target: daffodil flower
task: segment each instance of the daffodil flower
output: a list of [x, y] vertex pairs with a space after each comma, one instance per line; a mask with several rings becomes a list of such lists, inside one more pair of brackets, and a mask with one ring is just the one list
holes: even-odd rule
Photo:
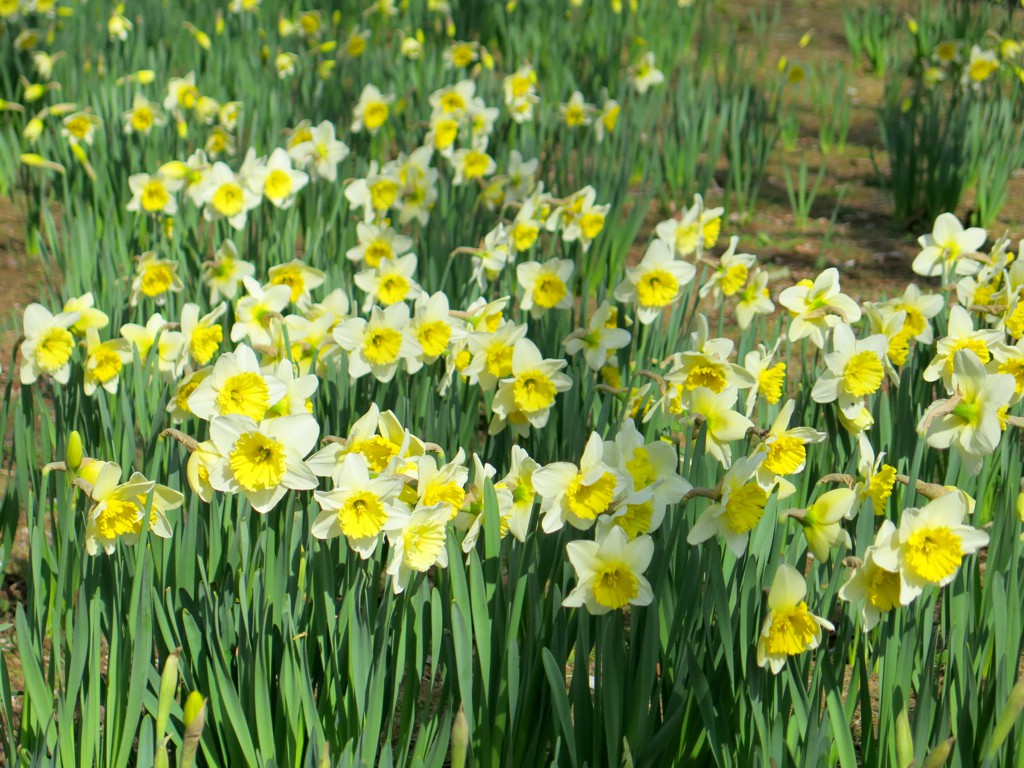
[[567, 354], [574, 355], [582, 351], [587, 365], [591, 370], [598, 371], [608, 362], [609, 353], [614, 350], [622, 349], [630, 343], [631, 335], [629, 331], [617, 327], [615, 314], [607, 301], [603, 301], [590, 317], [586, 327], [576, 331], [563, 341]]
[[730, 387], [717, 394], [707, 387], [699, 386], [690, 394], [690, 412], [702, 419], [706, 427], [705, 448], [708, 454], [715, 458], [726, 469], [731, 465], [731, 442], [742, 439], [750, 428], [754, 426], [751, 420], [734, 410], [738, 394], [737, 389]]
[[922, 376], [925, 381], [935, 381], [941, 379], [948, 391], [953, 392], [953, 375], [956, 370], [956, 352], [963, 350], [969, 350], [986, 366], [991, 359], [993, 350], [1003, 343], [1004, 335], [1002, 331], [991, 329], [974, 329], [974, 324], [967, 310], [957, 304], [950, 308], [946, 336], [937, 341], [935, 356], [926, 368]]
[[868, 632], [877, 625], [882, 615], [891, 611], [900, 606], [901, 581], [898, 573], [881, 567], [876, 560], [875, 554], [879, 549], [887, 547], [896, 532], [896, 527], [890, 520], [884, 520], [877, 533], [873, 545], [867, 548], [862, 563], [854, 569], [850, 576], [838, 593], [839, 599], [853, 603], [859, 603], [862, 620], [861, 626], [862, 632]]
[[786, 499], [796, 491], [795, 486], [784, 476], [797, 474], [803, 470], [806, 465], [806, 445], [825, 441], [827, 434], [808, 427], [788, 427], [795, 408], [795, 400], [789, 399], [780, 411], [762, 442], [762, 447], [766, 455], [758, 470], [758, 480], [766, 490], [778, 485], [778, 499]]
[[269, 512], [289, 490], [310, 490], [318, 486], [317, 478], [303, 461], [315, 444], [319, 434], [319, 424], [312, 415], [302, 414], [257, 422], [247, 416], [235, 415], [215, 417], [210, 424], [210, 437], [221, 457], [210, 470], [209, 481], [214, 489], [227, 493], [243, 493], [254, 509], [261, 514]]
[[405, 303], [396, 303], [383, 309], [373, 306], [369, 320], [361, 318], [352, 318], [339, 323], [332, 333], [338, 345], [348, 353], [348, 373], [353, 380], [370, 373], [380, 382], [388, 382], [393, 378], [403, 360], [417, 357], [416, 344], [408, 337], [409, 309]]
[[533, 486], [542, 499], [541, 505], [542, 527], [545, 533], [551, 533], [559, 530], [567, 523], [580, 530], [586, 530], [593, 526], [599, 516], [610, 511], [613, 505], [622, 499], [628, 488], [629, 480], [627, 474], [604, 459], [608, 450], [596, 431], [589, 438], [578, 467], [570, 462], [553, 462], [534, 471], [532, 480]]
[[961, 275], [969, 275], [977, 273], [981, 267], [981, 262], [963, 256], [976, 252], [984, 243], [988, 236], [984, 229], [977, 227], [965, 229], [953, 213], [942, 213], [936, 219], [932, 233], [921, 236], [918, 241], [922, 249], [911, 264], [915, 274], [930, 277], [948, 275], [954, 272]]
[[489, 430], [492, 435], [498, 433], [509, 423], [518, 434], [527, 434], [529, 426], [539, 429], [546, 425], [556, 395], [569, 389], [572, 385], [572, 379], [560, 370], [566, 366], [566, 360], [544, 359], [535, 344], [524, 337], [514, 344], [512, 358], [512, 370], [510, 376], [501, 380], [491, 406], [494, 414]]
[[532, 318], [538, 318], [550, 309], [568, 309], [572, 307], [574, 296], [568, 285], [575, 265], [571, 259], [553, 259], [544, 263], [529, 261], [519, 264], [516, 269], [517, 280], [523, 291], [519, 309], [529, 311]]
[[976, 354], [972, 350], [962, 349], [955, 352], [955, 369], [952, 382], [955, 393], [952, 398], [938, 400], [925, 411], [918, 426], [918, 432], [923, 435], [929, 445], [940, 450], [955, 449], [970, 472], [977, 473], [980, 469], [984, 458], [995, 451], [1001, 438], [1002, 427], [1000, 416], [1015, 395], [1016, 383], [1014, 376], [1000, 373], [989, 374]]
[[960, 494], [951, 492], [931, 501], [923, 507], [906, 509], [902, 514], [898, 530], [875, 550], [874, 559], [879, 567], [893, 573], [900, 573], [900, 604], [909, 605], [928, 585], [945, 586], [953, 580], [965, 556], [987, 546], [989, 539], [988, 533], [963, 523], [968, 511], [967, 504]]
[[693, 486], [678, 474], [679, 458], [676, 445], [662, 440], [647, 443], [643, 435], [637, 430], [633, 419], [629, 417], [620, 429], [613, 442], [605, 442], [605, 453], [611, 461], [629, 480], [626, 497], [610, 517], [603, 517], [598, 521], [623, 527], [632, 539], [641, 534], [652, 533], [660, 527], [668, 507], [678, 503]]
[[757, 645], [757, 664], [762, 667], [768, 666], [773, 674], [779, 674], [789, 657], [819, 647], [822, 637], [822, 629], [833, 631], [835, 627], [825, 619], [811, 614], [804, 599], [806, 595], [806, 583], [803, 577], [794, 567], [784, 564], [778, 567], [768, 594], [768, 613], [763, 622]]
[[447, 527], [451, 518], [447, 505], [439, 504], [429, 507], [418, 506], [411, 513], [402, 508], [397, 508], [384, 527], [391, 546], [391, 555], [387, 569], [394, 593], [399, 594], [408, 586], [414, 573], [424, 573], [435, 565], [442, 568], [447, 567], [448, 557], [446, 546]]
[[635, 303], [637, 307], [637, 318], [641, 324], [650, 325], [660, 316], [663, 309], [675, 303], [681, 295], [682, 288], [693, 280], [697, 270], [691, 263], [675, 260], [670, 247], [660, 240], [653, 240], [638, 265], [626, 269], [625, 279], [619, 283], [614, 292], [616, 300], [625, 303]]
[[793, 343], [807, 337], [820, 349], [824, 349], [826, 333], [841, 323], [852, 324], [860, 319], [862, 312], [858, 303], [841, 292], [838, 269], [828, 267], [813, 281], [803, 281], [782, 291], [778, 302], [789, 311], [792, 317], [787, 336]]
[[799, 522], [809, 549], [819, 563], [827, 560], [831, 548], [837, 544], [849, 548], [852, 544], [849, 534], [842, 526], [842, 522], [852, 516], [856, 499], [855, 491], [847, 488], [839, 488], [823, 494], [805, 510], [789, 512], [791, 517]]
[[567, 544], [567, 555], [576, 572], [577, 585], [562, 602], [563, 607], [585, 607], [590, 614], [599, 615], [624, 608], [628, 605], [642, 606], [649, 605], [653, 599], [653, 592], [650, 584], [643, 574], [650, 564], [654, 551], [654, 543], [650, 536], [643, 536], [630, 540], [624, 530], [616, 526], [610, 529], [601, 541], [574, 541]]
[[23, 333], [25, 338], [20, 347], [22, 359], [20, 378], [22, 385], [31, 385], [42, 375], [48, 375], [60, 384], [67, 384], [70, 377], [70, 362], [75, 346], [75, 340], [70, 330], [80, 318], [80, 312], [62, 312], [54, 315], [39, 303], [33, 303], [26, 307], [23, 317]]
[[750, 533], [762, 519], [770, 490], [766, 490], [756, 481], [755, 476], [764, 459], [763, 452], [758, 451], [734, 463], [722, 478], [719, 499], [707, 506], [688, 533], [687, 542], [692, 545], [700, 544], [716, 534], [723, 537], [729, 550], [737, 557], [742, 557], [748, 544]]
[[127, 482], [118, 484], [122, 471], [117, 464], [110, 462], [98, 462], [99, 470], [88, 493], [95, 504], [87, 514], [85, 549], [90, 556], [95, 555], [101, 548], [108, 555], [115, 551], [117, 541], [121, 540], [130, 545], [138, 541], [148, 511], [148, 527], [153, 534], [162, 538], [170, 538], [172, 531], [166, 516], [167, 511], [180, 507], [184, 499], [180, 492], [146, 479], [142, 474], [135, 472]]
[[510, 491], [512, 498], [512, 505], [508, 521], [509, 531], [520, 543], [524, 542], [528, 533], [534, 505], [537, 494], [533, 485], [533, 475], [540, 466], [521, 446], [513, 446], [509, 472], [495, 485], [496, 491], [499, 487]]
[[312, 534], [319, 539], [328, 539], [343, 535], [352, 549], [363, 559], [369, 558], [375, 550], [389, 517], [400, 503], [397, 498], [403, 487], [403, 481], [399, 476], [382, 474], [371, 478], [366, 460], [360, 453], [348, 453], [338, 465], [333, 477], [334, 487], [329, 491], [314, 491], [314, 497], [322, 510], [312, 524]]
[[275, 376], [262, 373], [255, 351], [243, 344], [230, 353], [225, 353], [218, 358], [209, 376], [202, 381], [188, 398], [188, 409], [200, 419], [209, 420], [216, 416], [241, 415], [258, 422], [265, 417], [269, 409], [276, 405], [286, 394], [286, 388], [283, 382]]
[[888, 338], [881, 333], [858, 340], [849, 325], [841, 323], [835, 326], [832, 341], [833, 351], [825, 356], [826, 369], [816, 382], [811, 392], [812, 399], [819, 403], [829, 403], [838, 400], [839, 408], [850, 418], [864, 407], [866, 398], [879, 390], [887, 372], [894, 374], [887, 362]]

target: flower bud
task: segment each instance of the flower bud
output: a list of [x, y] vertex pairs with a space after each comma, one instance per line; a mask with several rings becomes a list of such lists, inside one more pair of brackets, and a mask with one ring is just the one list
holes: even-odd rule
[[80, 434], [76, 429], [70, 433], [65, 455], [65, 464], [69, 473], [75, 473], [81, 467], [83, 456], [83, 446]]

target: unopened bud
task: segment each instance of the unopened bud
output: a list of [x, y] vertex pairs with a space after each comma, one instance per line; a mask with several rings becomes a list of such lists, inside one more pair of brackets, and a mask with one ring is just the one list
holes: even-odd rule
[[65, 456], [65, 464], [69, 473], [75, 473], [81, 467], [83, 456], [83, 444], [80, 434], [77, 430], [73, 430], [69, 436]]

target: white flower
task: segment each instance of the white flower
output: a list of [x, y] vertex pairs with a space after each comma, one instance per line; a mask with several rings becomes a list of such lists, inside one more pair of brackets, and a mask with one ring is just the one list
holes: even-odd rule
[[394, 376], [402, 360], [416, 357], [418, 352], [415, 345], [406, 332], [409, 322], [409, 307], [403, 303], [396, 303], [384, 309], [374, 306], [371, 311], [370, 319], [354, 318], [342, 321], [333, 331], [334, 338], [338, 345], [348, 353], [348, 371], [351, 378], [355, 379], [370, 373], [379, 381], [388, 383]]
[[590, 614], [598, 615], [623, 608], [627, 605], [646, 606], [654, 599], [650, 584], [643, 574], [650, 564], [654, 551], [654, 541], [648, 536], [641, 536], [631, 541], [620, 527], [612, 527], [600, 542], [574, 541], [567, 544], [567, 554], [576, 572], [578, 584], [562, 602], [565, 607], [585, 607]]
[[238, 176], [223, 162], [217, 162], [197, 187], [195, 194], [197, 201], [204, 206], [203, 213], [206, 220], [211, 221], [221, 218], [225, 218], [232, 227], [239, 230], [244, 227], [248, 212], [258, 206], [261, 199], [259, 195], [251, 190], [242, 177]]
[[394, 594], [399, 594], [407, 587], [414, 572], [424, 573], [435, 565], [443, 568], [447, 566], [446, 533], [450, 515], [447, 505], [438, 504], [428, 507], [418, 506], [411, 514], [400, 507], [389, 520], [385, 528], [391, 547], [391, 557], [386, 571], [391, 577]]
[[519, 307], [531, 313], [531, 317], [538, 318], [551, 309], [567, 309], [572, 307], [574, 297], [568, 286], [575, 265], [572, 259], [553, 259], [544, 263], [530, 261], [519, 264], [516, 269], [517, 279], [524, 292]]
[[664, 308], [676, 302], [681, 295], [682, 288], [693, 280], [697, 270], [692, 264], [674, 259], [671, 249], [662, 240], [655, 240], [650, 243], [644, 256], [638, 265], [626, 269], [625, 279], [615, 288], [614, 295], [616, 300], [625, 303], [635, 303], [637, 307], [637, 318], [641, 324], [649, 325], [659, 317]]
[[757, 662], [760, 667], [768, 666], [774, 674], [779, 674], [789, 657], [820, 646], [823, 628], [833, 632], [834, 627], [829, 621], [810, 613], [804, 600], [806, 593], [806, 583], [803, 576], [792, 566], [784, 564], [778, 567], [768, 595], [769, 612], [763, 623], [757, 646]]
[[494, 413], [489, 429], [490, 434], [497, 434], [509, 423], [518, 434], [527, 435], [530, 426], [539, 429], [546, 425], [557, 393], [567, 391], [572, 385], [572, 379], [559, 371], [567, 365], [565, 360], [544, 359], [535, 344], [524, 337], [515, 343], [512, 356], [512, 371], [510, 377], [502, 379], [491, 406]]
[[582, 351], [587, 366], [593, 370], [598, 371], [606, 364], [610, 351], [624, 348], [630, 343], [631, 335], [629, 331], [617, 327], [611, 306], [606, 299], [591, 315], [586, 328], [579, 329], [563, 341], [567, 354], [574, 355]]
[[604, 459], [608, 452], [599, 434], [594, 431], [589, 438], [578, 467], [570, 462], [554, 462], [538, 469], [533, 474], [532, 482], [535, 490], [542, 497], [541, 512], [543, 518], [542, 527], [546, 534], [560, 530], [566, 522], [581, 530], [586, 530], [593, 526], [599, 516], [608, 512], [622, 499], [630, 484], [628, 475]]
[[839, 407], [848, 418], [854, 418], [865, 405], [865, 399], [879, 390], [888, 370], [894, 376], [887, 358], [888, 338], [882, 333], [858, 340], [850, 326], [842, 322], [834, 328], [833, 351], [825, 356], [826, 369], [816, 382], [811, 392], [812, 399], [819, 403], [830, 403], [838, 400]]
[[188, 399], [189, 410], [200, 419], [209, 420], [216, 416], [237, 415], [245, 416], [257, 422], [265, 418], [267, 412], [287, 394], [285, 383], [275, 376], [262, 373], [255, 351], [243, 344], [238, 346], [234, 352], [222, 354], [217, 360], [210, 374], [197, 386]]
[[31, 385], [42, 375], [48, 375], [61, 384], [67, 384], [70, 376], [70, 363], [76, 340], [69, 329], [79, 320], [80, 312], [61, 312], [55, 316], [39, 303], [32, 303], [26, 308], [23, 318], [23, 333], [25, 338], [20, 347], [22, 358], [20, 380], [23, 385]]
[[779, 303], [791, 312], [792, 318], [788, 334], [789, 339], [794, 342], [808, 337], [820, 350], [825, 344], [825, 336], [828, 331], [841, 323], [853, 324], [861, 318], [862, 311], [856, 301], [841, 293], [838, 270], [833, 267], [825, 270], [811, 283], [808, 279], [782, 291], [779, 297]]
[[332, 182], [337, 181], [337, 167], [349, 154], [349, 146], [336, 138], [334, 124], [325, 120], [311, 130], [309, 139], [299, 143], [289, 149], [288, 153], [295, 161], [300, 163], [317, 178]]
[[952, 272], [961, 275], [969, 275], [977, 273], [982, 266], [980, 261], [963, 257], [979, 250], [987, 238], [987, 232], [978, 226], [965, 229], [953, 213], [944, 213], [937, 216], [932, 233], [922, 236], [917, 240], [923, 249], [914, 259], [912, 269], [916, 274], [928, 277], [948, 275]]
[[967, 505], [961, 493], [949, 492], [930, 502], [920, 509], [912, 508], [904, 510], [898, 530], [887, 540], [876, 544], [874, 560], [880, 568], [900, 575], [899, 601], [903, 605], [909, 605], [928, 585], [945, 586], [953, 580], [965, 555], [974, 553], [989, 543], [989, 534], [963, 523], [967, 513]]
[[317, 487], [318, 480], [302, 460], [315, 445], [319, 434], [319, 424], [311, 415], [302, 414], [277, 418], [258, 423], [246, 416], [236, 415], [215, 417], [210, 424], [210, 437], [221, 457], [210, 470], [209, 481], [214, 489], [228, 493], [242, 492], [257, 512], [266, 513], [276, 505], [288, 490], [309, 490]]
[[918, 433], [924, 436], [928, 445], [941, 450], [952, 448], [957, 451], [969, 471], [976, 474], [980, 470], [984, 457], [996, 451], [1002, 435], [1001, 414], [1015, 394], [1016, 382], [1014, 376], [1000, 373], [989, 374], [979, 358], [971, 351], [962, 349], [955, 353], [956, 370], [952, 377], [954, 395], [952, 399], [935, 401], [925, 412], [918, 426]]
[[364, 559], [369, 558], [376, 548], [385, 526], [399, 507], [398, 495], [403, 487], [403, 480], [395, 475], [379, 475], [371, 479], [366, 459], [360, 453], [348, 453], [336, 466], [333, 489], [329, 491], [315, 491], [314, 496], [322, 511], [312, 523], [312, 535], [323, 540], [344, 535], [350, 547]]
[[241, 278], [248, 295], [239, 299], [235, 306], [235, 320], [231, 332], [231, 340], [236, 343], [248, 339], [253, 346], [266, 347], [274, 346], [282, 318], [281, 313], [290, 301], [292, 289], [288, 284], [271, 285], [264, 287], [251, 277], [246, 276]]
[[653, 86], [663, 83], [665, 79], [664, 74], [655, 65], [655, 54], [649, 50], [635, 66], [631, 67], [629, 72], [631, 85], [639, 94], [643, 95]]
[[353, 133], [361, 132], [365, 128], [371, 135], [376, 133], [384, 124], [387, 120], [389, 115], [389, 106], [396, 97], [392, 94], [383, 94], [375, 85], [367, 84], [363, 88], [358, 101], [353, 110], [353, 121], [351, 127]]

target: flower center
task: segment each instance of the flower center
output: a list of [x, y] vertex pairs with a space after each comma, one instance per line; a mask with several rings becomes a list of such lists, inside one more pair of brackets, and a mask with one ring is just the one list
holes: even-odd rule
[[190, 342], [190, 353], [195, 361], [201, 366], [206, 365], [219, 348], [223, 335], [222, 328], [218, 323], [207, 327], [198, 327], [193, 331]]
[[442, 502], [451, 506], [453, 515], [462, 507], [465, 500], [466, 493], [456, 482], [449, 482], [447, 483], [439, 483], [433, 484], [428, 487], [423, 495], [423, 504], [426, 506], [431, 506]]
[[872, 476], [869, 482], [868, 495], [872, 499], [873, 510], [876, 515], [884, 514], [886, 504], [892, 492], [896, 478], [896, 468], [889, 465], [883, 465], [879, 471]]
[[595, 575], [593, 585], [594, 598], [600, 605], [613, 610], [620, 609], [638, 596], [638, 580], [626, 563], [617, 561], [605, 563]]
[[648, 307], [664, 307], [671, 303], [675, 298], [679, 288], [679, 284], [675, 276], [666, 270], [655, 269], [649, 271], [640, 278], [637, 287], [638, 298], [641, 306]]
[[882, 364], [877, 355], [869, 351], [862, 351], [852, 356], [847, 363], [843, 375], [843, 384], [847, 392], [854, 397], [862, 397], [876, 392], [880, 386], [884, 375]]
[[290, 300], [293, 302], [297, 301], [305, 290], [305, 281], [300, 270], [293, 268], [287, 268], [276, 273], [270, 280], [270, 285], [287, 285], [291, 291]]
[[105, 383], [117, 377], [123, 366], [121, 358], [116, 352], [106, 347], [101, 346], [93, 353], [93, 364], [91, 368], [92, 376], [101, 383]]
[[363, 349], [364, 356], [372, 365], [390, 365], [397, 360], [401, 346], [402, 337], [400, 332], [394, 329], [385, 327], [372, 330], [367, 333]]
[[606, 511], [611, 504], [614, 497], [616, 485], [616, 479], [611, 473], [605, 472], [594, 482], [589, 485], [583, 485], [583, 474], [578, 474], [570, 484], [566, 492], [566, 497], [569, 508], [577, 516], [583, 519], [592, 520]]
[[399, 273], [390, 273], [381, 277], [378, 287], [377, 295], [383, 306], [388, 306], [403, 300], [407, 296], [410, 286], [409, 280]]
[[367, 128], [372, 131], [377, 130], [387, 119], [389, 115], [389, 108], [387, 104], [383, 102], [372, 102], [367, 104], [364, 110], [364, 122]]
[[213, 207], [218, 213], [227, 218], [231, 218], [241, 213], [244, 209], [244, 195], [240, 186], [233, 182], [221, 184], [214, 193], [211, 200]]
[[417, 338], [426, 356], [431, 357], [437, 357], [444, 353], [448, 346], [451, 334], [451, 327], [442, 319], [421, 324], [417, 334]]
[[349, 452], [358, 453], [366, 459], [369, 469], [373, 472], [379, 473], [385, 470], [391, 458], [398, 455], [400, 446], [380, 436], [376, 435], [365, 440], [357, 441], [349, 445]]
[[464, 166], [464, 174], [467, 179], [480, 178], [487, 172], [490, 162], [490, 158], [484, 153], [477, 150], [472, 150], [465, 155]]
[[768, 454], [763, 463], [764, 468], [778, 475], [787, 475], [798, 471], [804, 464], [806, 457], [806, 450], [803, 442], [797, 438], [783, 435], [777, 438], [769, 447]]
[[638, 536], [649, 532], [652, 523], [654, 502], [652, 498], [640, 504], [627, 504], [626, 513], [613, 521], [623, 529], [630, 538], [634, 538]]
[[527, 222], [521, 222], [514, 227], [512, 231], [513, 244], [516, 250], [521, 252], [529, 250], [537, 240], [539, 233], [539, 227], [534, 224]]
[[445, 526], [432, 521], [409, 525], [403, 533], [403, 541], [404, 549], [403, 560], [405, 565], [412, 570], [423, 572], [429, 569], [436, 561], [445, 544]]
[[397, 182], [391, 179], [383, 178], [378, 180], [370, 186], [371, 203], [376, 210], [382, 212], [388, 210], [394, 203], [397, 197], [399, 190], [399, 186]]
[[258, 432], [252, 432], [240, 436], [229, 456], [229, 465], [239, 485], [247, 491], [252, 492], [271, 489], [279, 485], [284, 476], [286, 465], [286, 456], [284, 446], [279, 442]]
[[353, 492], [342, 506], [338, 513], [339, 524], [343, 534], [347, 537], [355, 539], [371, 537], [380, 533], [387, 518], [386, 512], [378, 497], [370, 492], [363, 490]]
[[440, 103], [443, 112], [447, 113], [460, 112], [466, 108], [466, 103], [462, 96], [457, 92], [451, 91], [442, 96]]
[[955, 353], [960, 350], [969, 350], [975, 353], [984, 366], [989, 362], [991, 356], [986, 344], [982, 339], [975, 337], [968, 337], [966, 338], [958, 339], [954, 344], [953, 348], [949, 351], [946, 364], [946, 371], [947, 375], [951, 375], [954, 371], [954, 363]]
[[766, 646], [769, 655], [795, 655], [804, 651], [813, 643], [819, 632], [818, 626], [810, 614], [805, 602], [801, 601], [797, 606], [774, 610]]
[[503, 344], [494, 344], [486, 349], [486, 365], [489, 373], [496, 378], [505, 378], [512, 374], [512, 365], [513, 347]]
[[900, 579], [898, 574], [877, 567], [871, 577], [867, 592], [868, 603], [881, 612], [887, 612], [900, 605]]
[[275, 169], [268, 174], [264, 183], [264, 192], [266, 197], [274, 201], [280, 201], [288, 198], [292, 194], [293, 184], [291, 176], [286, 172], [279, 169]]
[[585, 122], [586, 114], [581, 104], [571, 104], [567, 106], [564, 118], [567, 126], [571, 128], [579, 127]]
[[218, 409], [221, 415], [239, 414], [251, 418], [255, 421], [262, 420], [269, 406], [269, 387], [261, 375], [253, 372], [243, 372], [229, 377], [225, 382], [218, 393], [216, 401]]
[[458, 124], [455, 120], [449, 118], [445, 118], [437, 121], [434, 128], [434, 145], [437, 150], [444, 150], [451, 146], [454, 142], [457, 136]]
[[746, 282], [748, 275], [748, 269], [746, 265], [742, 263], [738, 263], [728, 267], [722, 276], [720, 282], [721, 291], [725, 296], [730, 297], [737, 293]]
[[627, 470], [634, 480], [634, 489], [639, 490], [646, 488], [656, 479], [657, 475], [656, 471], [650, 460], [648, 451], [643, 447], [638, 447], [633, 450], [632, 459], [628, 460], [625, 464]]
[[780, 362], [771, 367], [764, 370], [759, 374], [759, 388], [764, 394], [766, 401], [770, 404], [776, 404], [781, 398], [783, 385], [785, 377], [786, 365]]
[[105, 507], [96, 520], [97, 532], [101, 538], [109, 541], [117, 538], [122, 535], [133, 533], [140, 531], [142, 514], [139, 506], [133, 501], [110, 498], [106, 500]]
[[1003, 374], [1008, 374], [1013, 376], [1015, 380], [1015, 393], [1018, 394], [1024, 393], [1024, 358], [1012, 358], [999, 365], [997, 372]]
[[691, 391], [699, 387], [705, 387], [711, 390], [715, 393], [721, 393], [725, 388], [727, 384], [725, 374], [720, 366], [712, 365], [704, 365], [695, 367], [690, 371], [685, 382], [685, 388]]
[[554, 401], [556, 389], [550, 378], [541, 371], [536, 369], [525, 371], [519, 374], [513, 385], [513, 396], [516, 406], [525, 413], [533, 413], [549, 408]]
[[757, 525], [764, 513], [764, 508], [767, 501], [767, 494], [757, 483], [750, 483], [731, 490], [729, 498], [725, 505], [724, 515], [726, 524], [730, 530], [738, 534], [747, 533]]
[[173, 273], [170, 267], [165, 264], [158, 264], [146, 268], [141, 278], [141, 290], [143, 294], [151, 298], [158, 296], [166, 292], [173, 285]]
[[194, 378], [180, 387], [175, 397], [175, 403], [178, 408], [185, 413], [191, 415], [192, 412], [188, 404], [188, 399], [198, 386], [200, 382]]
[[567, 292], [565, 284], [557, 275], [551, 274], [543, 274], [538, 279], [534, 287], [533, 294], [533, 299], [534, 303], [546, 309], [549, 309], [555, 306], [566, 296]]
[[905, 561], [912, 572], [921, 579], [933, 583], [937, 583], [954, 573], [961, 563], [963, 554], [961, 537], [946, 526], [937, 526], [916, 531], [909, 537], [905, 545]]
[[74, 341], [72, 335], [68, 330], [58, 327], [51, 327], [45, 331], [36, 348], [36, 356], [39, 369], [47, 374], [52, 374], [68, 363], [74, 347]]
[[378, 267], [382, 260], [393, 258], [393, 252], [389, 242], [382, 239], [375, 239], [368, 244], [364, 256], [367, 265], [374, 268]]
[[164, 185], [160, 180], [154, 179], [146, 183], [142, 191], [140, 198], [141, 205], [147, 212], [152, 212], [163, 210], [169, 201], [169, 194]]

